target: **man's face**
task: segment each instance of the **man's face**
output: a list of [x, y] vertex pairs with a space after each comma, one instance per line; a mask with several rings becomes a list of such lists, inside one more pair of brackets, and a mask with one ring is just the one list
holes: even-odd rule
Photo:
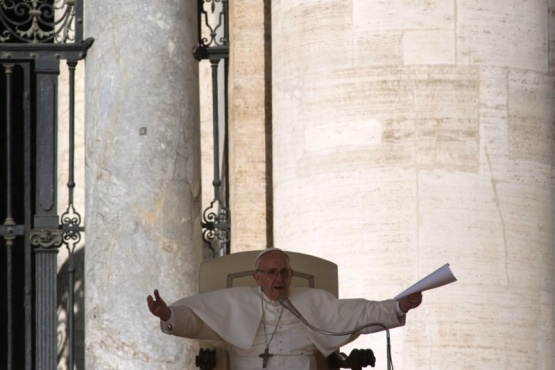
[[287, 297], [291, 281], [292, 273], [287, 255], [278, 251], [273, 251], [265, 254], [259, 259], [257, 269], [252, 275], [264, 293], [270, 300], [277, 301], [282, 296]]

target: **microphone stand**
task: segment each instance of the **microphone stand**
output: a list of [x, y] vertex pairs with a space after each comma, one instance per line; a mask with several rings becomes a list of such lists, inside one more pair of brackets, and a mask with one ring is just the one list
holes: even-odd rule
[[326, 335], [335, 336], [340, 336], [351, 335], [360, 330], [373, 326], [377, 326], [381, 327], [386, 330], [387, 350], [387, 369], [392, 370], [391, 346], [390, 341], [390, 335], [389, 330], [384, 324], [378, 323], [371, 323], [365, 324], [354, 329], [350, 331], [340, 332], [332, 332], [323, 330], [315, 327], [309, 323], [307, 321], [293, 305], [287, 297], [281, 296], [278, 300], [281, 305], [286, 308], [291, 312], [304, 324], [308, 327], [315, 331]]

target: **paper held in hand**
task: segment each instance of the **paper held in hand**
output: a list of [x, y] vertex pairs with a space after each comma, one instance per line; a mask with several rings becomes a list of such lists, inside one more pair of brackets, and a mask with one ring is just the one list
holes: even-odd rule
[[410, 287], [399, 294], [393, 300], [398, 300], [414, 293], [421, 292], [427, 290], [433, 289], [447, 284], [457, 281], [450, 269], [449, 264], [445, 264], [445, 265], [435, 271], [417, 282]]

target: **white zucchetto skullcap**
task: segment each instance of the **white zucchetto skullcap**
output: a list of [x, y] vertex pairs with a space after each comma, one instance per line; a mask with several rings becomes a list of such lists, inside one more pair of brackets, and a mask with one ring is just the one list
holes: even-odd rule
[[255, 266], [260, 258], [264, 255], [270, 252], [277, 251], [285, 254], [286, 255], [288, 254], [282, 250], [278, 248], [266, 248], [258, 254], [255, 260]]

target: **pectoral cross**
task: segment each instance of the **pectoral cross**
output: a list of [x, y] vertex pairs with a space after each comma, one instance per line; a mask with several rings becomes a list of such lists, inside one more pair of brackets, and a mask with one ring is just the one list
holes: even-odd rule
[[263, 368], [266, 368], [267, 364], [269, 358], [273, 356], [274, 355], [269, 353], [269, 349], [266, 347], [264, 353], [259, 355], [260, 358], [263, 358]]

